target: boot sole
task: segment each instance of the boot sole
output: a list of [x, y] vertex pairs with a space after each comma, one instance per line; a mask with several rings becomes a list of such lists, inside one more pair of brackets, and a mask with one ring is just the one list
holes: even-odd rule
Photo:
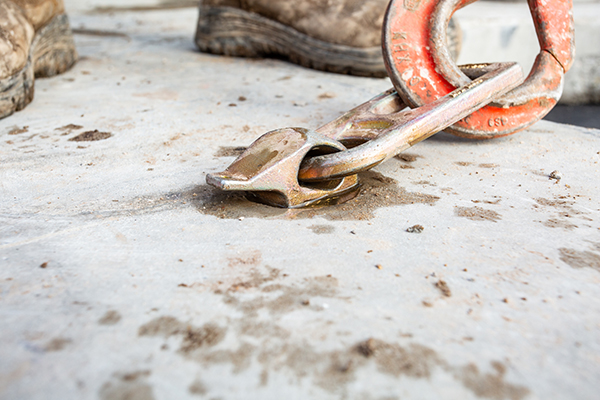
[[0, 118], [7, 117], [16, 111], [20, 111], [32, 101], [34, 94], [34, 77], [50, 77], [67, 71], [77, 61], [77, 54], [67, 15], [63, 14], [55, 17], [46, 25], [37, 32], [32, 42], [27, 62], [24, 68], [20, 71], [7, 78], [0, 79]]
[[381, 47], [358, 48], [330, 43], [313, 38], [288, 26], [257, 14], [230, 7], [222, 7], [200, 6], [200, 14], [195, 39], [196, 44], [201, 51], [214, 54], [239, 57], [280, 57], [305, 67], [331, 72], [373, 77], [387, 77]]

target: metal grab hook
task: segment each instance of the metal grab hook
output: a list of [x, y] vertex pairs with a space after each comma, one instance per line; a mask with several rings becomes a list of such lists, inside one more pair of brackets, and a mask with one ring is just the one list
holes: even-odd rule
[[[523, 78], [522, 69], [515, 63], [497, 63], [479, 67], [487, 73], [468, 84], [427, 105], [411, 110], [404, 110], [397, 94], [391, 91], [387, 91], [329, 123], [314, 131], [298, 128], [285, 128], [266, 133], [256, 141], [224, 172], [208, 174], [207, 183], [224, 190], [242, 190], [254, 193], [262, 202], [281, 207], [296, 208], [322, 202], [328, 198], [343, 196], [358, 186], [357, 173], [373, 167], [415, 144], [444, 129], [519, 85]], [[339, 141], [370, 140], [349, 150]], [[320, 153], [311, 158], [310, 151]]]

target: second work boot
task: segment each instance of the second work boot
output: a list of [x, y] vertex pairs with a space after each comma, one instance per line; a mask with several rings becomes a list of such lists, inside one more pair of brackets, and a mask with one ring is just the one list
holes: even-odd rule
[[[282, 57], [303, 66], [320, 70], [364, 76], [387, 76], [381, 49], [381, 35], [383, 19], [389, 0], [201, 0], [195, 41], [201, 51], [228, 56], [257, 57], [271, 56]], [[450, 50], [455, 56], [460, 46], [460, 31], [452, 23], [449, 28]]]
[[0, 119], [24, 108], [33, 99], [34, 89], [34, 77], [48, 77], [64, 72], [75, 63], [77, 56], [71, 30], [64, 9], [63, 0], [0, 0]]

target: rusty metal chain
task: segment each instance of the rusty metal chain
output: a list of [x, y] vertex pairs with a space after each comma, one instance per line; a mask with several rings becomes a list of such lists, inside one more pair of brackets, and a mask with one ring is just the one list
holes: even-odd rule
[[[548, 112], [558, 99], [562, 90], [562, 76], [571, 63], [573, 57], [571, 9], [570, 0], [529, 0], [542, 47], [533, 71], [524, 84], [521, 68], [514, 63], [479, 64], [456, 67], [450, 60], [445, 41], [445, 31], [453, 11], [476, 0], [392, 0], [386, 14], [383, 36], [384, 59], [395, 88], [383, 93], [314, 131], [302, 128], [283, 128], [266, 133], [258, 139], [224, 171], [207, 175], [207, 183], [223, 190], [248, 191], [254, 199], [275, 206], [293, 208], [325, 204], [354, 197], [359, 184], [357, 173], [372, 168], [411, 146], [452, 125], [452, 133], [473, 138], [487, 138], [507, 135], [529, 126]], [[568, 4], [553, 14], [546, 4], [558, 2]], [[444, 63], [444, 67], [436, 70], [436, 62]], [[407, 110], [405, 103], [417, 108]]]
[[[384, 57], [390, 78], [404, 101], [411, 107], [418, 107], [429, 103], [470, 82], [473, 76], [463, 69], [459, 69], [451, 58], [446, 45], [446, 29], [453, 12], [477, 0], [391, 0], [385, 19], [383, 31], [383, 43]], [[445, 131], [467, 138], [484, 139], [510, 135], [526, 128], [545, 116], [557, 103], [562, 93], [563, 77], [572, 65], [575, 50], [572, 8], [572, 0], [528, 0], [541, 49], [536, 59], [531, 72], [523, 84], [509, 93], [458, 122]]]

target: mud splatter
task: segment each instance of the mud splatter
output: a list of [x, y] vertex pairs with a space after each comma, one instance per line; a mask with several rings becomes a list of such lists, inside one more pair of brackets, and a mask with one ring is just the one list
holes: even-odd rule
[[396, 158], [402, 161], [409, 163], [415, 162], [417, 159], [421, 157], [421, 156], [415, 154], [407, 153], [400, 153], [400, 154], [396, 156]]
[[129, 373], [115, 373], [112, 381], [107, 382], [100, 388], [99, 397], [102, 400], [153, 400], [155, 399], [152, 387], [142, 380], [150, 375], [150, 371], [145, 370], [143, 371], [137, 371]]
[[140, 378], [144, 378], [150, 376], [151, 372], [150, 370], [141, 370], [139, 371], [130, 372], [124, 373], [115, 373], [115, 376], [119, 378], [124, 381], [134, 381]]
[[478, 165], [480, 166], [478, 167], [483, 168], [496, 168], [500, 166], [498, 164], [490, 163], [483, 163]]
[[203, 396], [207, 394], [208, 392], [205, 385], [201, 380], [197, 379], [189, 386], [188, 390], [190, 394], [199, 396]]
[[44, 346], [44, 350], [47, 352], [54, 352], [63, 350], [66, 347], [72, 342], [72, 340], [67, 338], [58, 337], [51, 340]]
[[107, 139], [111, 137], [113, 135], [109, 132], [101, 132], [97, 130], [92, 130], [94, 131], [87, 131], [80, 134], [74, 137], [69, 139], [69, 141], [81, 142], [84, 141], [98, 141]]
[[553, 218], [551, 218], [544, 222], [543, 221], [543, 225], [547, 227], [554, 228], [561, 228], [567, 230], [572, 230], [579, 227], [576, 225], [571, 223], [566, 220], [562, 220]]
[[443, 296], [447, 297], [451, 297], [452, 295], [452, 293], [446, 281], [440, 279], [439, 281], [435, 283], [435, 287], [441, 292]]
[[109, 310], [98, 320], [98, 324], [101, 325], [114, 325], [118, 323], [121, 319], [121, 315], [118, 311], [114, 310]]
[[507, 384], [505, 380], [506, 367], [502, 364], [498, 362], [491, 362], [492, 367], [496, 373], [481, 374], [477, 366], [470, 364], [457, 370], [455, 374], [462, 382], [466, 388], [470, 389], [476, 396], [497, 400], [507, 399], [514, 400], [520, 400], [526, 397], [531, 392], [523, 386]]
[[421, 225], [417, 224], [406, 229], [407, 232], [412, 233], [421, 233], [423, 232], [425, 228]]
[[569, 220], [576, 217], [585, 220], [590, 220], [586, 215], [585, 217], [586, 212], [580, 211], [574, 208], [575, 202], [574, 200], [570, 200], [565, 196], [559, 196], [553, 200], [542, 198], [536, 198], [535, 200], [537, 204], [532, 205], [535, 210], [541, 207], [550, 207], [555, 209], [556, 213], [554, 217], [542, 222], [544, 226], [552, 228], [561, 228], [567, 230], [572, 230], [579, 227]]
[[227, 258], [227, 263], [229, 267], [234, 267], [242, 265], [243, 266], [254, 266], [259, 265], [262, 260], [262, 253], [258, 250], [253, 250], [241, 256]]
[[214, 157], [220, 157], [218, 158], [227, 157], [237, 157], [241, 155], [247, 148], [242, 146], [237, 147], [227, 146], [223, 146], [219, 148], [219, 149], [214, 155]]
[[281, 217], [292, 219], [321, 217], [330, 220], [368, 220], [374, 217], [375, 210], [379, 208], [415, 204], [421, 204], [434, 205], [440, 198], [436, 196], [417, 192], [409, 192], [405, 189], [397, 185], [397, 181], [374, 171], [368, 171], [360, 175], [362, 187], [357, 197], [345, 203], [317, 208], [309, 208], [290, 210], [273, 207], [251, 202], [241, 193], [227, 193], [208, 186], [200, 186], [194, 189], [193, 202], [198, 211], [224, 219], [235, 219], [252, 217], [265, 218]]
[[[404, 345], [375, 338], [353, 342], [326, 350], [318, 350], [307, 340], [294, 340], [291, 332], [281, 327], [278, 323], [282, 313], [320, 311], [312, 306], [320, 301], [306, 301], [313, 297], [328, 298], [332, 301], [343, 301], [337, 279], [331, 276], [307, 278], [293, 284], [286, 285], [283, 280], [285, 276], [277, 270], [267, 267], [265, 271], [253, 270], [249, 277], [236, 284], [220, 283], [225, 289], [214, 292], [222, 297], [225, 304], [239, 311], [239, 317], [228, 319], [228, 328], [234, 331], [235, 343], [229, 346], [215, 346], [222, 341], [227, 331], [210, 322], [201, 327], [181, 322], [172, 316], [161, 316], [139, 327], [139, 336], [168, 338], [175, 336], [181, 338], [181, 345], [177, 353], [187, 360], [194, 361], [206, 368], [216, 365], [231, 365], [233, 375], [246, 371], [253, 365], [258, 367], [257, 378], [261, 385], [266, 385], [271, 374], [292, 374], [300, 380], [308, 380], [329, 393], [344, 393], [356, 378], [357, 372], [362, 369], [375, 367], [379, 373], [395, 378], [403, 376], [413, 379], [428, 379], [435, 373], [442, 372], [457, 380], [476, 395], [496, 400], [520, 400], [530, 392], [525, 387], [506, 382], [504, 365], [493, 362], [494, 374], [481, 374], [475, 365], [457, 366], [450, 364], [429, 347], [416, 343]], [[211, 389], [201, 381], [196, 379], [187, 390], [195, 395], [207, 395]]]
[[71, 133], [76, 130], [82, 129], [84, 127], [83, 126], [75, 124], [68, 124], [61, 127], [55, 128], [55, 132], [56, 131], [62, 132], [61, 136], [69, 135]]
[[437, 186], [436, 184], [426, 180], [422, 180], [414, 182], [415, 185], [432, 186]]
[[501, 199], [497, 199], [495, 200], [471, 200], [472, 203], [479, 204], [489, 204], [493, 205], [498, 204], [500, 203]]
[[330, 99], [337, 97], [335, 93], [325, 92], [323, 93], [321, 93], [318, 97], [319, 100]]
[[496, 222], [501, 219], [501, 215], [495, 211], [491, 210], [487, 210], [477, 206], [473, 207], [455, 207], [455, 215], [466, 218], [476, 221], [489, 221]]
[[156, 336], [166, 338], [173, 336], [182, 336], [182, 341], [178, 351], [183, 354], [189, 354], [204, 347], [212, 347], [221, 342], [224, 338], [227, 330], [209, 322], [201, 327], [196, 327], [192, 325], [183, 323], [171, 316], [161, 316], [141, 326], [138, 331], [138, 336]]
[[[242, 284], [233, 284], [225, 294], [223, 301], [227, 304], [237, 309], [243, 313], [248, 317], [254, 317], [258, 315], [259, 311], [264, 310], [271, 314], [284, 314], [300, 308], [306, 308], [306, 301], [313, 297], [334, 298], [338, 293], [338, 282], [336, 278], [329, 276], [319, 276], [321, 277], [308, 278], [304, 279], [300, 285], [294, 285], [272, 284], [260, 287], [260, 291], [265, 295], [256, 297], [247, 301], [242, 301], [237, 297], [235, 292], [252, 288]], [[314, 311], [322, 311], [324, 307], [314, 304], [307, 307]]]
[[13, 127], [13, 128], [9, 130], [8, 135], [16, 135], [29, 132], [28, 131], [29, 126], [24, 126], [20, 128], [18, 127]]
[[319, 235], [324, 234], [331, 234], [335, 232], [335, 227], [331, 225], [312, 225], [307, 228], [309, 229], [314, 233]]
[[600, 255], [590, 251], [580, 251], [572, 249], [566, 248], [559, 248], [560, 255], [560, 259], [567, 264], [573, 268], [579, 269], [584, 268], [591, 268], [596, 270], [600, 272]]

